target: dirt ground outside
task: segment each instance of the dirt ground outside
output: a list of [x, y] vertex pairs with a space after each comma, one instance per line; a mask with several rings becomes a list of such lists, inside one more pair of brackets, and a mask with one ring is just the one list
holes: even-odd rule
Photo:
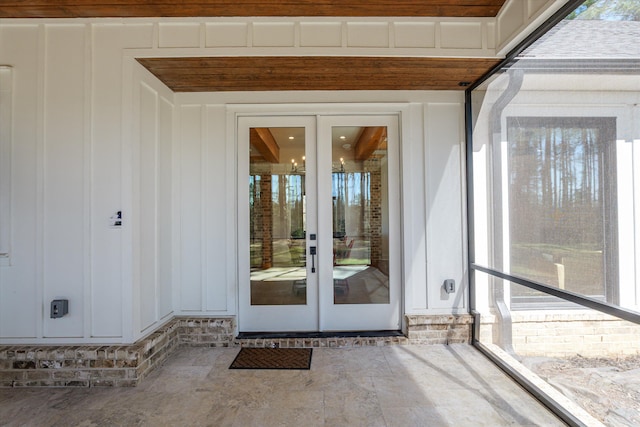
[[520, 360], [524, 365], [607, 426], [640, 426], [640, 355], [615, 358], [588, 358], [577, 355], [569, 358], [527, 357]]

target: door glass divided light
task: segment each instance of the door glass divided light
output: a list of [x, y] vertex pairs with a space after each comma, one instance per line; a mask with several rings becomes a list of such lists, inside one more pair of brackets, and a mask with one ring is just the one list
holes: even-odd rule
[[304, 128], [250, 128], [249, 209], [250, 245], [250, 267], [251, 305], [287, 305], [306, 304], [306, 222], [305, 177], [306, 161]]
[[389, 252], [388, 183], [387, 128], [382, 126], [370, 127], [332, 127], [332, 210], [333, 266], [333, 291], [335, 304], [362, 304], [389, 303]]
[[244, 332], [271, 332], [395, 330], [400, 328], [401, 264], [399, 175], [399, 146], [398, 115], [258, 115], [238, 117], [238, 221], [239, 329]]
[[[307, 215], [306, 190], [307, 157], [305, 149], [304, 128], [270, 128], [250, 128], [249, 211], [251, 305], [294, 305], [307, 303]], [[387, 147], [387, 128], [383, 126], [362, 127], [356, 126], [332, 127], [331, 197], [333, 262], [332, 279], [334, 304], [389, 304], [389, 221]]]

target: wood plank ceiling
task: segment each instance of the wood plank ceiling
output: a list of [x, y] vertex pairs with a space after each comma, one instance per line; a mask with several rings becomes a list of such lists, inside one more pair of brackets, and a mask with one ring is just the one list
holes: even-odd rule
[[[500, 61], [494, 59], [426, 58], [410, 57], [337, 57], [281, 56], [277, 57], [225, 57], [147, 58], [137, 60], [175, 92], [310, 90], [458, 90], [475, 81]], [[242, 16], [271, 17], [329, 17], [495, 17], [506, 0], [222, 0], [0, 0], [0, 18], [184, 17], [238, 17]]]
[[137, 59], [140, 63], [175, 92], [230, 91], [276, 91], [299, 90], [459, 90], [480, 77], [499, 61], [492, 59], [369, 57], [197, 57], [193, 58], [155, 58]]
[[328, 16], [359, 17], [387, 16], [400, 17], [495, 17], [506, 0], [309, 0], [1, 0], [0, 5], [0, 18], [47, 18], [140, 17], [189, 17], [282, 16], [290, 17], [297, 16], [324, 17]]

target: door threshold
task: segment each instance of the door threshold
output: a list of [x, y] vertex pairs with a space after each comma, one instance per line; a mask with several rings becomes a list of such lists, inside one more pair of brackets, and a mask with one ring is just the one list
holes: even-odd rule
[[356, 331], [324, 332], [239, 332], [236, 339], [283, 339], [287, 338], [302, 339], [329, 338], [366, 338], [389, 337], [406, 337], [400, 330], [383, 330], [381, 331]]

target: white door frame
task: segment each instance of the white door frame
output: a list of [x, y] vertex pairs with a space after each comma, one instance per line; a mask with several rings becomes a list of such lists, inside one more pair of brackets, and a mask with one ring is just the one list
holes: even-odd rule
[[[375, 124], [391, 126], [390, 132], [397, 140], [396, 148], [391, 156], [393, 165], [388, 174], [397, 178], [395, 183], [390, 183], [397, 189], [395, 200], [390, 202], [390, 219], [396, 229], [390, 243], [393, 253], [398, 254], [390, 267], [392, 276], [391, 280], [396, 283], [396, 291], [390, 297], [393, 310], [385, 317], [392, 320], [383, 324], [373, 324], [366, 321], [365, 312], [374, 309], [377, 304], [364, 305], [354, 311], [357, 305], [348, 305], [338, 306], [335, 313], [322, 315], [328, 304], [333, 306], [331, 286], [323, 291], [318, 288], [317, 278], [320, 274], [315, 274], [315, 284], [309, 284], [311, 291], [314, 286], [319, 298], [315, 300], [315, 329], [313, 325], [289, 320], [298, 317], [294, 315], [272, 331], [315, 330], [326, 331], [335, 330], [345, 330], [341, 326], [346, 319], [359, 319], [348, 330], [400, 329], [402, 321], [404, 283], [402, 271], [403, 262], [402, 257], [401, 197], [400, 166], [402, 114], [409, 111], [408, 104], [305, 104], [301, 105], [228, 105], [228, 121], [236, 142], [237, 190], [237, 244], [238, 254], [237, 273], [238, 281], [237, 296], [238, 330], [244, 332], [258, 331], [262, 328], [251, 327], [252, 322], [260, 324], [259, 320], [268, 312], [258, 314], [255, 318], [248, 317], [246, 307], [242, 307], [242, 287], [240, 283], [249, 283], [249, 253], [244, 244], [248, 239], [248, 227], [242, 227], [248, 214], [243, 214], [245, 196], [240, 191], [248, 177], [248, 162], [241, 161], [242, 150], [249, 147], [241, 147], [238, 132], [240, 119], [248, 117], [261, 120], [256, 122], [255, 126], [273, 127], [275, 119], [282, 118], [286, 119], [278, 126], [285, 126], [286, 120], [291, 119], [292, 127], [307, 120], [313, 120], [314, 141], [320, 130], [315, 126], [328, 121], [345, 119], [349, 124], [354, 126]], [[318, 245], [318, 258], [332, 258], [329, 245]], [[320, 264], [324, 275], [331, 274], [331, 263]], [[325, 215], [324, 224], [318, 227], [331, 227], [330, 218]], [[388, 124], [389, 118], [396, 123]], [[318, 153], [320, 157], [328, 153]], [[307, 246], [312, 245], [307, 238]], [[380, 119], [386, 117], [386, 121]]]

